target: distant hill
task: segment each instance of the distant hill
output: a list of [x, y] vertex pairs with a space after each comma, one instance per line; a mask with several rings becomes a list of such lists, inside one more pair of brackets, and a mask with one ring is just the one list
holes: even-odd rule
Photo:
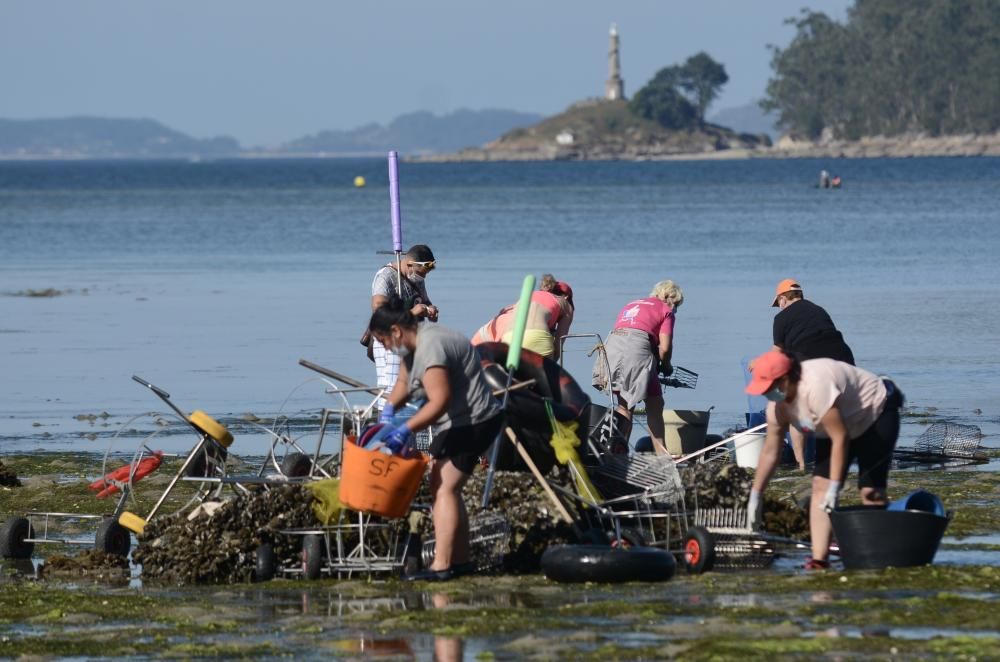
[[769, 144], [768, 137], [737, 133], [727, 128], [708, 123], [692, 129], [676, 130], [665, 128], [658, 123], [633, 114], [625, 100], [612, 101], [597, 99], [577, 103], [562, 113], [548, 118], [533, 126], [515, 129], [479, 149], [465, 149], [453, 154], [427, 158], [440, 161], [523, 160], [639, 160], [714, 153], [724, 151], [755, 149]]
[[463, 148], [479, 146], [495, 139], [514, 128], [532, 125], [541, 119], [540, 115], [507, 110], [490, 109], [477, 111], [464, 109], [440, 116], [422, 110], [399, 116], [387, 126], [374, 123], [351, 130], [327, 130], [286, 143], [275, 150], [283, 153], [294, 154], [356, 155], [379, 154], [394, 149], [407, 154], [429, 154], [459, 150]]
[[155, 120], [85, 117], [72, 117], [56, 119], [19, 120], [0, 119], [0, 157], [45, 158], [180, 158], [237, 156], [241, 150], [236, 140], [230, 137], [218, 137], [206, 139], [196, 139], [167, 127]]
[[756, 103], [750, 103], [745, 105], [723, 109], [713, 113], [708, 117], [709, 121], [715, 124], [728, 127], [740, 133], [757, 134], [766, 134], [774, 141], [781, 135], [776, 126], [778, 114], [774, 112], [767, 113]]

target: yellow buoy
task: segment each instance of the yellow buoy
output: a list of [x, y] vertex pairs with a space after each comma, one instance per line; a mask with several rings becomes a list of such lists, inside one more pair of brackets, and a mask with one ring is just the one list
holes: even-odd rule
[[365, 187], [366, 181], [364, 177], [360, 176], [356, 176], [354, 179], [354, 187], [360, 188]]

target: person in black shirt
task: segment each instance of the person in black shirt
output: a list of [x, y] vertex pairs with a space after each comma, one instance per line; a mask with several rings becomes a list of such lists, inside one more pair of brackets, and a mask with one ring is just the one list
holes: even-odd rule
[[802, 288], [795, 279], [785, 279], [778, 284], [772, 306], [782, 309], [774, 318], [773, 331], [774, 349], [797, 355], [800, 360], [820, 358], [829, 358], [855, 365], [854, 355], [841, 334], [836, 328], [828, 313], [821, 307], [804, 298]]
[[[773, 349], [790, 353], [800, 360], [828, 358], [855, 365], [853, 353], [827, 312], [820, 306], [804, 298], [802, 287], [796, 279], [784, 279], [777, 285], [772, 305], [781, 309], [773, 321]], [[807, 438], [793, 429], [790, 433], [790, 441], [797, 464], [803, 470], [807, 459]]]

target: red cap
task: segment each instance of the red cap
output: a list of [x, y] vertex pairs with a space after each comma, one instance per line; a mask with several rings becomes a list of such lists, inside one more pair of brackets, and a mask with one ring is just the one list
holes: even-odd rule
[[789, 278], [781, 281], [778, 284], [775, 291], [775, 295], [771, 305], [773, 307], [778, 307], [778, 299], [780, 295], [792, 291], [802, 291], [801, 285], [794, 279]]
[[781, 351], [771, 350], [754, 359], [751, 379], [744, 391], [751, 395], [762, 395], [769, 390], [775, 381], [788, 373], [792, 365], [791, 359]]

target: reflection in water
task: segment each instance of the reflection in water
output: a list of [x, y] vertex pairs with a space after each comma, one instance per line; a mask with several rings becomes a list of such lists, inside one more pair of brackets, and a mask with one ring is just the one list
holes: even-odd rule
[[331, 647], [337, 652], [361, 654], [366, 657], [388, 656], [401, 655], [410, 657], [414, 656], [414, 652], [408, 641], [403, 638], [376, 638], [365, 634], [357, 637], [342, 639], [331, 642]]
[[[434, 642], [434, 659], [438, 662], [458, 662], [462, 660], [464, 656], [464, 643], [462, 638], [437, 635], [435, 635]], [[444, 593], [432, 593], [429, 597], [431, 606], [436, 609], [443, 609], [448, 607], [452, 602], [450, 596]]]

